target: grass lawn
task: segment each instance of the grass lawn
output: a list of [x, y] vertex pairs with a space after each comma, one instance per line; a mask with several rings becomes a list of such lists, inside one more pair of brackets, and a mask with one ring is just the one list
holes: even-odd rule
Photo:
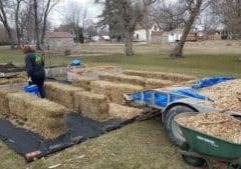
[[[0, 143], [0, 169], [27, 169], [45, 169], [52, 165], [61, 164], [58, 169], [138, 169], [190, 169], [194, 168], [185, 164], [173, 146], [168, 142], [166, 136], [159, 118], [152, 120], [134, 123], [97, 138], [86, 141], [86, 142], [67, 149], [63, 151], [29, 164], [25, 163], [23, 158], [9, 149], [2, 143]], [[241, 78], [241, 62], [239, 58], [241, 51], [238, 47], [229, 47], [225, 48], [221, 47], [212, 48], [208, 46], [204, 48], [196, 47], [187, 47], [185, 51], [185, 58], [179, 59], [169, 59], [168, 54], [169, 48], [154, 46], [135, 46], [137, 55], [132, 57], [126, 57], [121, 52], [122, 46], [93, 46], [88, 45], [79, 47], [80, 53], [88, 51], [92, 52], [105, 51], [104, 56], [82, 56], [78, 58], [88, 65], [92, 66], [97, 65], [108, 65], [112, 64], [120, 66], [125, 69], [133, 69], [172, 72], [184, 73], [194, 75], [201, 77], [209, 75], [226, 74], [236, 75]], [[7, 49], [0, 49], [0, 62], [12, 62], [22, 64], [24, 57], [21, 51], [15, 50], [11, 51]], [[46, 61], [47, 65], [56, 65], [69, 64], [72, 58], [60, 57], [49, 59], [48, 56]], [[215, 167], [219, 169], [220, 167]]]

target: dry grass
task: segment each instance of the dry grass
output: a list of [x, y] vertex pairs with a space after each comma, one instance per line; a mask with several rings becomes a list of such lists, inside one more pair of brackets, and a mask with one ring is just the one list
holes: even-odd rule
[[90, 92], [79, 92], [75, 94], [75, 109], [83, 115], [92, 119], [97, 120], [103, 120], [108, 118], [108, 106], [107, 99], [104, 95], [92, 93]]
[[105, 81], [93, 81], [95, 82], [91, 82], [91, 91], [98, 94], [102, 94], [106, 95], [108, 99], [110, 102], [119, 103], [119, 104], [123, 103], [123, 95], [124, 93], [128, 93], [132, 92], [139, 91], [143, 90], [143, 87], [137, 85], [133, 85], [118, 83], [109, 82]]
[[135, 108], [122, 105], [113, 103], [109, 103], [109, 115], [113, 118], [127, 119], [131, 119], [139, 117], [144, 113], [144, 110], [142, 109]]
[[47, 82], [46, 84], [45, 82], [45, 87], [48, 99], [52, 101], [56, 102], [63, 105], [68, 108], [73, 110], [74, 108], [74, 94], [77, 92], [83, 91], [83, 89], [81, 88], [76, 87], [69, 85], [59, 83], [55, 82]]

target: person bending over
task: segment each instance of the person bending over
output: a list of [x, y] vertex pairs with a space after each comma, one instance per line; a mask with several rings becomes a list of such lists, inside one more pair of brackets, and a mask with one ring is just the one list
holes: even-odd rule
[[45, 65], [44, 61], [44, 57], [37, 53], [36, 52], [34, 48], [30, 46], [25, 46], [23, 49], [24, 54], [26, 55], [25, 57], [25, 61], [26, 69], [29, 81], [29, 82], [38, 86], [39, 91], [41, 98], [46, 98], [46, 93], [44, 88], [45, 76], [45, 71], [44, 67]]

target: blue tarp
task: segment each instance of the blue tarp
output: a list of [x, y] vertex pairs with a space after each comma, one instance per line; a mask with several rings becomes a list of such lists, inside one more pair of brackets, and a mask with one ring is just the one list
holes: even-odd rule
[[71, 66], [77, 66], [81, 65], [81, 61], [77, 59], [74, 59], [73, 61], [72, 59]]
[[[202, 100], [206, 100], [213, 101], [206, 96], [205, 96], [198, 93], [198, 89], [200, 89], [218, 84], [225, 81], [236, 79], [232, 76], [215, 76], [211, 77], [205, 78], [197, 82], [196, 85], [195, 85], [191, 87], [187, 87], [179, 88], [172, 90], [167, 93], [160, 92], [156, 91], [148, 91], [144, 92], [144, 93], [142, 97], [142, 92], [132, 94], [132, 97], [134, 101], [143, 101], [148, 105], [149, 105], [151, 104], [152, 96], [153, 98], [152, 93], [154, 92], [154, 104], [159, 106], [161, 107], [165, 107], [172, 102], [176, 101], [183, 98], [193, 98]], [[168, 100], [168, 96], [170, 96], [170, 100]], [[178, 95], [180, 96], [175, 96]]]
[[228, 80], [232, 80], [236, 78], [232, 76], [214, 76], [212, 77], [208, 77], [201, 80], [196, 83], [196, 85], [192, 86], [193, 87], [191, 88], [196, 90], [211, 86], [215, 85]]

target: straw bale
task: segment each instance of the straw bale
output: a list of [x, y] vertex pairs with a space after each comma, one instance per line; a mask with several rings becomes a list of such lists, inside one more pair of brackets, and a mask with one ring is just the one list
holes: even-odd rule
[[72, 84], [74, 86], [82, 88], [88, 91], [90, 91], [91, 90], [90, 83], [95, 80], [96, 80], [96, 79], [85, 77], [79, 77], [79, 78], [74, 80]]
[[103, 74], [99, 76], [100, 80], [111, 81], [111, 82], [124, 83], [143, 86], [145, 85], [145, 79], [143, 77], [137, 76], [132, 76], [120, 74]]
[[134, 85], [125, 84], [121, 83], [117, 83], [104, 81], [93, 81], [95, 82], [91, 82], [91, 90], [93, 93], [102, 94], [106, 95], [108, 99], [110, 102], [119, 103], [123, 103], [123, 94], [127, 93], [136, 92], [134, 91], [139, 91], [143, 90], [143, 88], [142, 86]]
[[74, 93], [81, 91], [84, 89], [76, 87], [69, 85], [59, 83], [55, 82], [47, 82], [46, 84], [45, 82], [45, 87], [48, 99], [55, 102], [63, 105], [68, 108], [73, 110], [74, 108]]
[[53, 102], [46, 100], [42, 99], [38, 99], [27, 103], [28, 107], [26, 111], [28, 113], [27, 116], [27, 121], [28, 121], [26, 126], [31, 130], [36, 132], [45, 138], [52, 139], [57, 137], [65, 133], [66, 131], [66, 115], [67, 109], [63, 106]]
[[174, 81], [176, 82], [187, 81], [196, 79], [195, 77], [187, 75], [180, 74], [174, 73], [155, 72], [145, 71], [126, 70], [123, 73], [127, 75], [140, 76], [148, 78], [152, 78], [168, 80]]
[[9, 106], [9, 102], [7, 96], [7, 94], [16, 92], [16, 91], [12, 89], [8, 89], [6, 88], [4, 89], [0, 89], [0, 114], [9, 115], [10, 111]]
[[170, 86], [174, 85], [173, 84], [173, 82], [169, 80], [162, 80], [150, 78], [148, 78], [147, 80], [146, 78], [145, 89], [149, 90], [147, 89], [160, 88]]
[[10, 114], [11, 116], [15, 116], [20, 119], [25, 121], [27, 118], [28, 112], [26, 111], [30, 108], [29, 107], [28, 103], [31, 102], [38, 100], [39, 98], [35, 96], [26, 93], [20, 92], [16, 92], [18, 93], [9, 93], [7, 94], [7, 98], [9, 102], [9, 106]]
[[214, 112], [210, 113], [202, 113], [197, 115], [185, 117], [181, 117], [176, 119], [176, 122], [186, 127], [194, 129], [212, 136], [214, 136], [224, 140], [239, 144], [241, 144], [241, 121], [236, 119], [232, 116], [217, 112]]
[[109, 103], [109, 115], [113, 118], [127, 119], [131, 119], [139, 117], [144, 114], [144, 110], [136, 108], [125, 106], [118, 104], [113, 103]]
[[101, 94], [97, 94], [89, 92], [79, 92], [75, 94], [75, 107], [79, 113], [80, 111], [81, 113], [81, 114], [92, 119], [97, 120], [102, 120], [108, 118], [108, 104], [106, 96]]
[[229, 110], [237, 112], [241, 112], [241, 79], [235, 79], [237, 80], [232, 80], [228, 81], [200, 90], [200, 93], [209, 97], [210, 98], [214, 100], [214, 102], [205, 102], [203, 103], [204, 105], [211, 106], [219, 110]]

